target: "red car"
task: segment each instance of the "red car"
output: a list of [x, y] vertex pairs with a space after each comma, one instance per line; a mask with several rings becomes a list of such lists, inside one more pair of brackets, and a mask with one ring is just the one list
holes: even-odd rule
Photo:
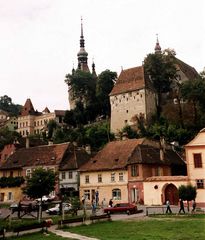
[[121, 213], [123, 212], [128, 214], [128, 215], [132, 213], [133, 215], [133, 213], [137, 213], [138, 212], [137, 210], [137, 206], [133, 204], [127, 203], [119, 203], [113, 206], [114, 207], [109, 207], [104, 209], [104, 213], [110, 214], [115, 213]]

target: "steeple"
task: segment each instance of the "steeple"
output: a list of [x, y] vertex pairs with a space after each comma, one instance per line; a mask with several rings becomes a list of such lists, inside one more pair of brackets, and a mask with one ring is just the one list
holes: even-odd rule
[[95, 65], [94, 60], [93, 58], [92, 69], [92, 74], [96, 79], [97, 77], [97, 75], [95, 69]]
[[80, 50], [77, 55], [78, 57], [78, 69], [80, 69], [80, 70], [89, 72], [89, 69], [87, 63], [87, 58], [88, 54], [85, 50], [85, 42], [83, 32], [83, 27], [82, 16], [81, 19], [81, 28], [80, 43]]
[[161, 49], [158, 38], [158, 33], [157, 35], [156, 33], [157, 37], [155, 48], [154, 51], [155, 49], [155, 53], [161, 53]]

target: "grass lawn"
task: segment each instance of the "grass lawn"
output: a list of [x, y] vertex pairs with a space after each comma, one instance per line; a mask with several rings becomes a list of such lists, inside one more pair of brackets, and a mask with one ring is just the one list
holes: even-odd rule
[[[21, 240], [70, 240], [72, 239], [66, 238], [64, 238], [60, 236], [58, 236], [54, 234], [49, 233], [48, 235], [43, 234], [40, 232], [36, 233], [28, 234], [22, 236], [16, 237], [5, 238], [7, 239], [5, 240], [18, 240], [16, 239]], [[74, 240], [73, 238], [72, 240]]]
[[84, 235], [86, 236], [95, 237], [102, 240], [124, 240], [122, 239], [131, 240], [195, 240], [193, 239], [201, 240], [205, 240], [205, 215], [181, 216], [171, 216], [163, 215], [163, 217], [157, 216], [157, 218], [149, 218], [133, 220], [122, 221], [104, 222], [93, 224], [86, 226], [71, 227], [66, 230], [68, 231]]

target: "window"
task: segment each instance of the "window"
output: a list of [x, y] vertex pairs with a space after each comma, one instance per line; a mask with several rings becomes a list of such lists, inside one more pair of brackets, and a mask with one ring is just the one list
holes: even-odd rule
[[128, 120], [124, 120], [124, 123], [127, 124]]
[[71, 171], [69, 171], [68, 175], [69, 179], [72, 179], [73, 177], [73, 172]]
[[8, 201], [9, 201], [13, 200], [13, 196], [12, 192], [8, 192]]
[[121, 190], [119, 189], [113, 189], [112, 192], [112, 199], [117, 200], [121, 200]]
[[128, 113], [128, 110], [126, 110], [126, 113]]
[[139, 176], [139, 169], [138, 165], [132, 165], [131, 168], [131, 175], [132, 177]]
[[115, 173], [111, 173], [111, 182], [115, 182]]
[[101, 183], [102, 181], [102, 174], [98, 174], [98, 182]]
[[61, 178], [64, 179], [65, 179], [65, 172], [62, 172], [61, 174]]
[[3, 177], [7, 177], [7, 171], [3, 171]]
[[13, 171], [10, 171], [10, 177], [13, 177]]
[[89, 175], [86, 175], [85, 178], [85, 183], [89, 183]]
[[84, 193], [85, 199], [90, 200], [90, 190], [84, 190]]
[[156, 176], [161, 176], [161, 168], [159, 167], [157, 167], [153, 170], [155, 171], [154, 174]]
[[202, 168], [202, 162], [201, 153], [196, 153], [198, 154], [193, 154], [194, 162], [194, 167], [197, 168]]
[[119, 181], [123, 181], [123, 173], [121, 173], [123, 172], [119, 173]]
[[26, 169], [26, 176], [30, 178], [32, 173], [31, 170], [32, 169]]
[[203, 189], [204, 187], [204, 180], [202, 179], [198, 179], [200, 180], [196, 180], [196, 184], [198, 189]]
[[18, 175], [20, 178], [21, 174], [21, 170], [18, 170]]

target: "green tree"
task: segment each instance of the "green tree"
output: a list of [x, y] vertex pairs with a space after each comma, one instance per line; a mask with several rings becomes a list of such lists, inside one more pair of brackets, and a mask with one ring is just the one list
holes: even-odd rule
[[0, 128], [0, 150], [4, 148], [3, 147], [7, 144], [11, 144], [16, 140], [20, 140], [21, 136], [18, 132], [14, 131], [11, 131], [7, 128], [9, 127], [3, 127], [5, 128]]
[[193, 106], [194, 120], [194, 125], [196, 125], [197, 124], [199, 119], [198, 115], [200, 108], [204, 113], [205, 105], [205, 93], [204, 95], [205, 89], [205, 79], [199, 78], [200, 79], [188, 80], [186, 81], [181, 84], [181, 92], [183, 99], [188, 101]]
[[26, 186], [23, 190], [24, 193], [31, 198], [39, 198], [41, 199], [39, 211], [39, 222], [41, 217], [42, 212], [41, 214], [42, 197], [45, 195], [49, 195], [55, 189], [56, 177], [55, 173], [51, 170], [46, 170], [42, 168], [36, 168], [35, 171], [33, 171], [31, 178], [27, 178]]
[[5, 111], [11, 114], [11, 115], [15, 115], [15, 116], [19, 115], [19, 113], [22, 107], [21, 105], [15, 104], [12, 103], [12, 99], [9, 96], [5, 95], [3, 96], [1, 96], [0, 99], [0, 109]]
[[137, 138], [138, 136], [137, 131], [131, 128], [131, 126], [127, 125], [124, 127], [123, 126], [122, 132], [121, 130], [120, 135], [123, 137], [124, 134], [126, 134], [126, 136], [130, 139]]
[[91, 103], [95, 97], [96, 81], [94, 77], [91, 73], [82, 71], [81, 70], [77, 70], [71, 74], [67, 74], [66, 77], [65, 81], [70, 89], [72, 90], [72, 97], [78, 101], [79, 101], [86, 105], [89, 105], [90, 101]]
[[178, 190], [179, 192], [179, 198], [185, 201], [187, 201], [187, 205], [188, 211], [189, 213], [189, 201], [194, 200], [195, 200], [197, 194], [196, 187], [195, 187], [190, 184], [188, 185], [183, 185], [179, 186]]
[[162, 108], [162, 94], [170, 91], [170, 87], [172, 82], [176, 79], [177, 75], [176, 73], [175, 58], [169, 51], [166, 51], [161, 54], [157, 53], [153, 54], [148, 54], [146, 58], [144, 60], [144, 64], [145, 74], [150, 77], [149, 78], [156, 92], [157, 98], [156, 104], [157, 110], [157, 117], [159, 118], [161, 114]]
[[109, 95], [116, 81], [117, 75], [117, 73], [109, 70], [104, 70], [98, 77], [98, 79], [96, 89], [96, 95], [99, 105], [101, 109], [101, 113], [99, 114], [106, 116], [110, 116], [110, 106]]
[[50, 119], [52, 120], [49, 120], [48, 124], [47, 122], [48, 133], [47, 137], [48, 139], [52, 139], [55, 131], [56, 130], [58, 126], [57, 122], [53, 119]]

